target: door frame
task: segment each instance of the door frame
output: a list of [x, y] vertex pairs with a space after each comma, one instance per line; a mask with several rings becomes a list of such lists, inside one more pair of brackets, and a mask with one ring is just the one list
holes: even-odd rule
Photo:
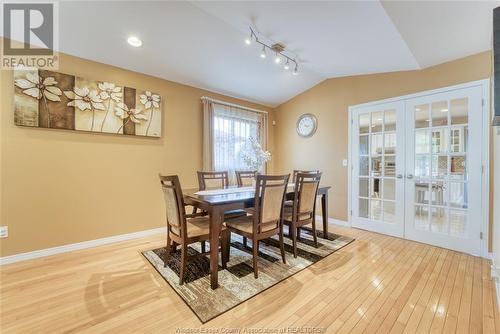
[[481, 223], [480, 230], [482, 234], [481, 245], [481, 254], [474, 254], [486, 258], [490, 258], [491, 254], [488, 249], [490, 232], [489, 227], [490, 181], [490, 137], [489, 124], [491, 116], [490, 101], [490, 84], [491, 78], [480, 80], [429, 90], [414, 93], [391, 98], [354, 105], [348, 107], [348, 162], [348, 223], [352, 228], [352, 172], [354, 167], [352, 163], [352, 151], [353, 140], [352, 138], [353, 132], [352, 128], [354, 123], [353, 114], [354, 109], [362, 107], [375, 106], [379, 104], [392, 103], [402, 101], [413, 98], [442, 93], [454, 90], [480, 86], [482, 90], [482, 117], [481, 160], [482, 170], [481, 193]]

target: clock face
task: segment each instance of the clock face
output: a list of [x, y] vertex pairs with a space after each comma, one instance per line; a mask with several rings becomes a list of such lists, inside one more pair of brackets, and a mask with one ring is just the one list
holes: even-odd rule
[[297, 122], [297, 132], [300, 136], [305, 137], [309, 137], [313, 135], [316, 129], [317, 125], [317, 121], [315, 116], [311, 114], [305, 114], [301, 116], [300, 116]]

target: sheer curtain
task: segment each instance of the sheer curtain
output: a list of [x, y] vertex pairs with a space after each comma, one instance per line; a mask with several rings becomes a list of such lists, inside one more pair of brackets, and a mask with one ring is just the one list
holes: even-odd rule
[[203, 99], [204, 107], [204, 169], [217, 171], [228, 170], [230, 179], [234, 183], [235, 178], [234, 173], [235, 170], [247, 170], [248, 166], [244, 162], [241, 157], [242, 150], [247, 148], [251, 138], [257, 139], [265, 151], [267, 144], [267, 113], [249, 110], [245, 108], [223, 103], [205, 98]]

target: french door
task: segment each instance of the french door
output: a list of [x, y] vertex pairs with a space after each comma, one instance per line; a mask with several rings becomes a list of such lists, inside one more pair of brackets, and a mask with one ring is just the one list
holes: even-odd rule
[[359, 108], [354, 111], [353, 120], [356, 125], [352, 127], [353, 133], [352, 160], [353, 170], [352, 177], [353, 181], [352, 192], [353, 196], [352, 207], [354, 213], [352, 222], [353, 226], [399, 237], [403, 237], [404, 231], [404, 181], [403, 177], [404, 169], [404, 101], [389, 103]]
[[473, 86], [391, 102], [352, 108], [351, 152], [352, 156], [351, 192], [352, 226], [474, 254], [480, 254], [482, 162], [482, 86]]

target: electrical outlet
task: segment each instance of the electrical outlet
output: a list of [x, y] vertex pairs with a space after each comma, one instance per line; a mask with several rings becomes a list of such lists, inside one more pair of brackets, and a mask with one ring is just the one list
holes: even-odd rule
[[0, 238], [4, 238], [8, 237], [8, 226], [0, 226]]
[[348, 160], [347, 159], [343, 159], [342, 164], [345, 168], [346, 167], [348, 166]]

